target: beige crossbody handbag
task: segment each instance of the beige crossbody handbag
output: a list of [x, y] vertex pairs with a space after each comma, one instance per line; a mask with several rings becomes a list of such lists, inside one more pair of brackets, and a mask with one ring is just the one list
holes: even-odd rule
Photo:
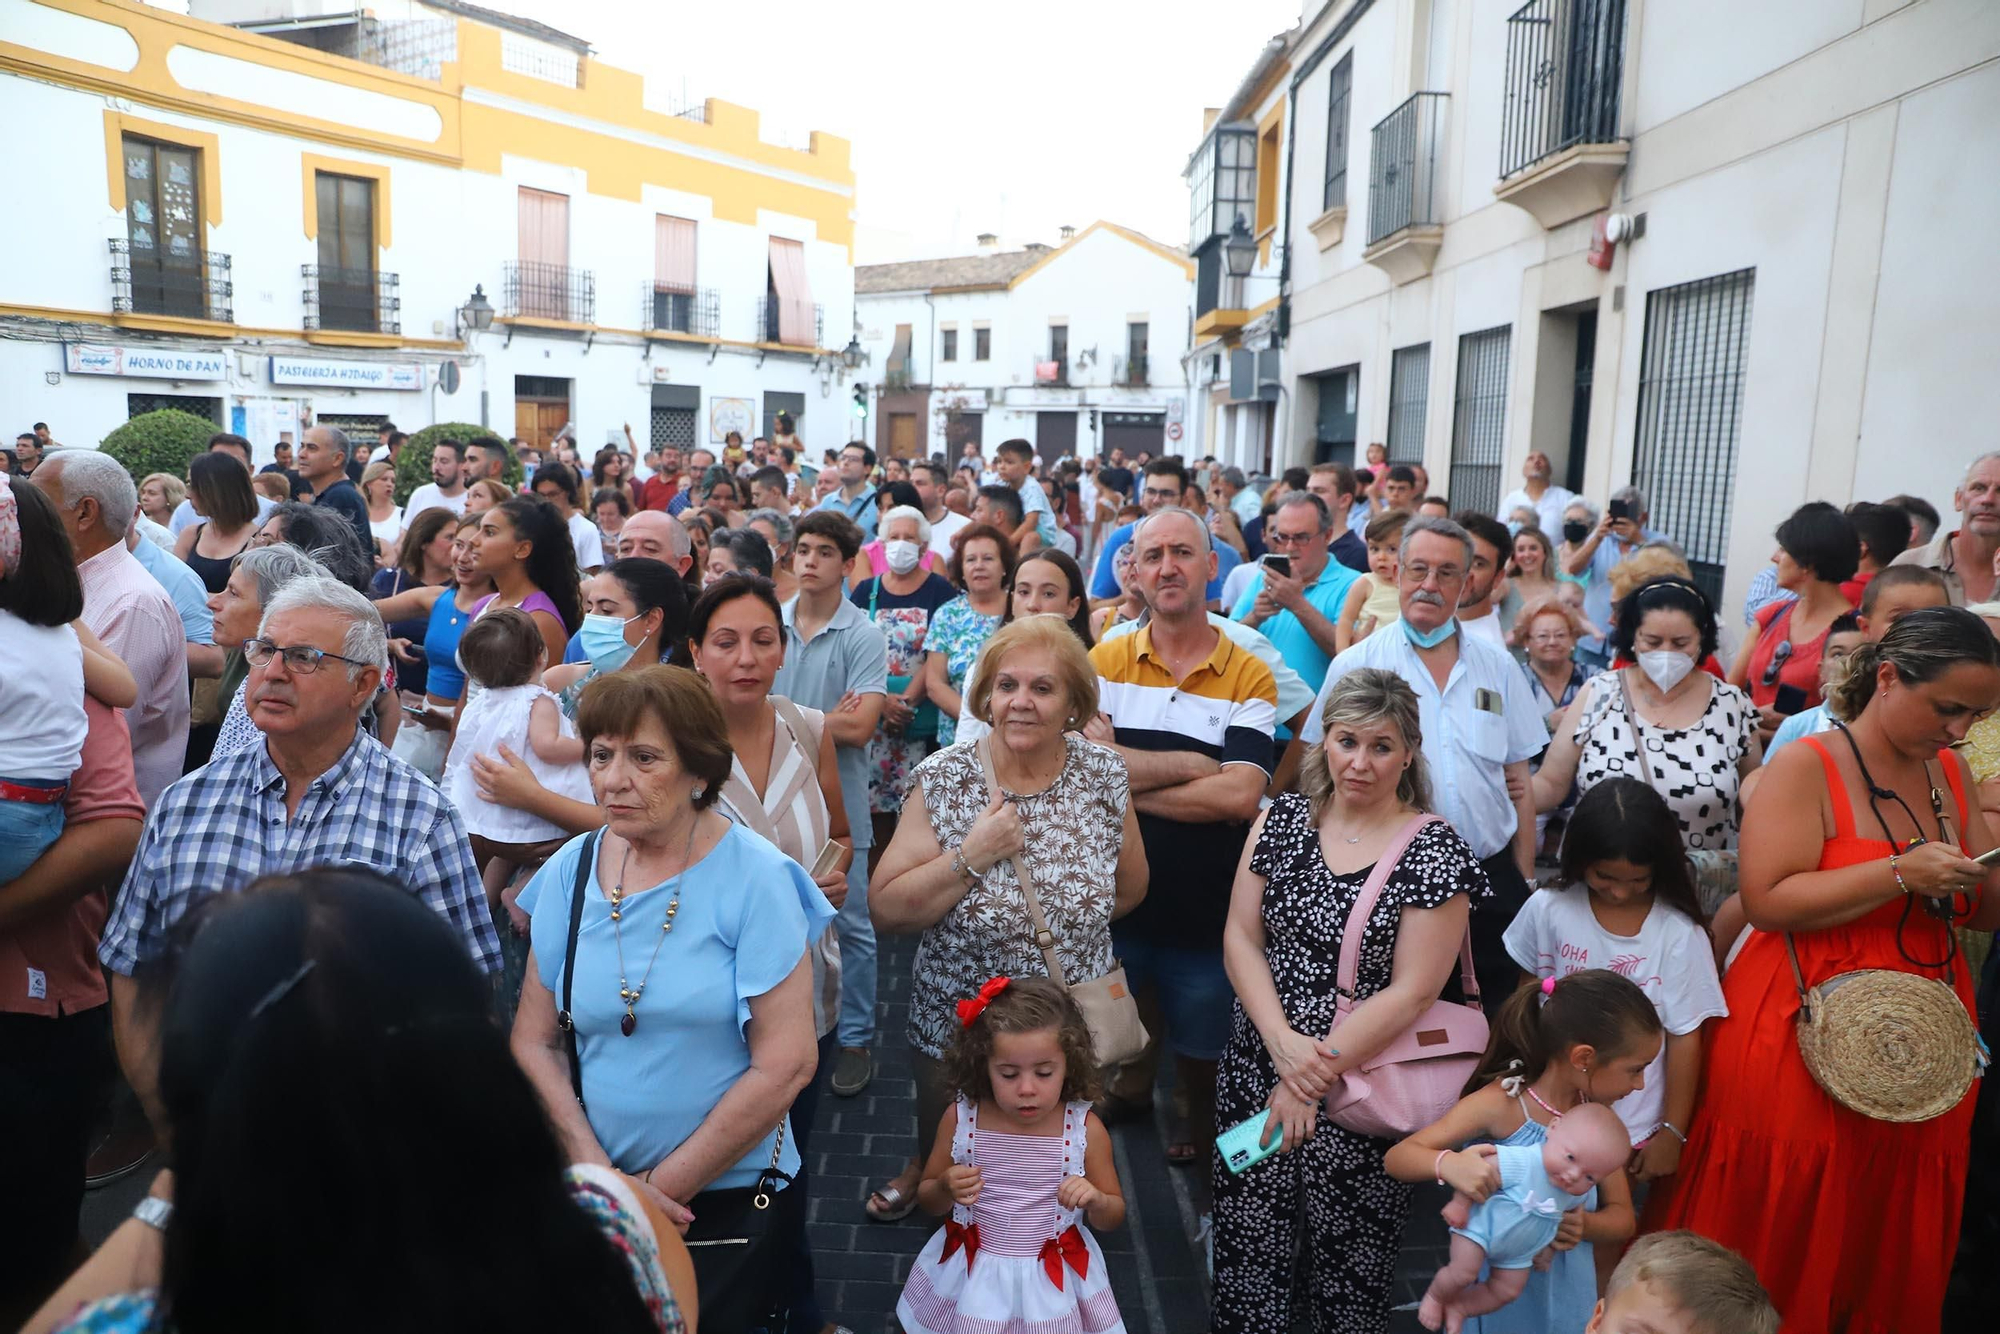
[[[1010, 859], [1026, 904], [1036, 943], [1044, 958], [1049, 977], [1066, 990], [1080, 1009], [1092, 1036], [1094, 1053], [1100, 1066], [1112, 1066], [1134, 1060], [1150, 1041], [1121, 965], [1114, 959], [1112, 969], [1099, 977], [1077, 982], [1068, 981], [1056, 948], [1056, 938], [1048, 924], [1024, 856], [1017, 855]], [[994, 800], [1006, 799], [998, 783], [991, 758], [988, 738], [982, 738], [976, 746], [988, 790]]]

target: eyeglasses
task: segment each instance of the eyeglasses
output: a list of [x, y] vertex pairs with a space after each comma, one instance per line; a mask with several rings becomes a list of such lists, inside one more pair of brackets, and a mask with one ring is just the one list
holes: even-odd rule
[[1793, 645], [1788, 639], [1778, 644], [1761, 678], [1762, 686], [1769, 687], [1775, 685], [1781, 673], [1793, 652]]
[[1440, 584], [1452, 582], [1463, 577], [1464, 571], [1459, 567], [1452, 565], [1433, 567], [1418, 563], [1406, 563], [1401, 567], [1404, 577], [1420, 586], [1435, 577]]
[[1567, 630], [1555, 632], [1539, 632], [1528, 637], [1527, 643], [1538, 645], [1545, 645], [1564, 644], [1572, 642], [1572, 637]]
[[1294, 533], [1271, 532], [1266, 534], [1265, 541], [1268, 546], [1306, 546], [1320, 534], [1316, 531]]
[[1142, 495], [1146, 498], [1169, 503], [1177, 502], [1181, 494], [1178, 489], [1149, 488], [1142, 488]]
[[250, 666], [262, 668], [275, 657], [282, 656], [286, 670], [297, 675], [313, 674], [318, 671], [323, 659], [330, 658], [358, 667], [366, 667], [372, 664], [309, 646], [279, 646], [266, 639], [254, 638], [242, 641], [241, 650]]

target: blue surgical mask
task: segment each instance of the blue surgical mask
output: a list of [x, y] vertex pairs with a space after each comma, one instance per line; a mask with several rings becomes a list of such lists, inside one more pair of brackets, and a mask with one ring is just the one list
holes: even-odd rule
[[1421, 649], [1435, 648], [1457, 633], [1458, 625], [1456, 618], [1451, 618], [1431, 631], [1420, 631], [1406, 619], [1399, 622], [1407, 639], [1415, 646]]
[[585, 653], [594, 668], [601, 672], [614, 671], [625, 665], [637, 648], [626, 640], [624, 628], [638, 617], [623, 619], [603, 614], [586, 614], [577, 635]]

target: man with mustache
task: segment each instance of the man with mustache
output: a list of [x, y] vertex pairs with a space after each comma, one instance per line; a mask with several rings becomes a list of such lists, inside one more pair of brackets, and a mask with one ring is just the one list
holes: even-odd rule
[[398, 881], [457, 930], [474, 959], [489, 973], [500, 967], [499, 945], [460, 815], [433, 784], [359, 728], [362, 712], [372, 706], [388, 659], [384, 625], [368, 599], [328, 575], [288, 582], [267, 604], [257, 638], [247, 643], [246, 704], [263, 742], [216, 761], [172, 784], [157, 800], [102, 935], [98, 955], [111, 977], [113, 1029], [120, 1060], [143, 1101], [149, 1093], [152, 1068], [141, 1026], [134, 1026], [132, 974], [164, 951], [173, 927], [198, 902], [216, 893], [235, 893], [258, 877], [326, 865], [361, 865]]
[[[1399, 562], [1400, 622], [1368, 637], [1334, 659], [1295, 748], [1323, 743], [1322, 715], [1333, 683], [1357, 668], [1379, 668], [1404, 677], [1419, 699], [1424, 756], [1430, 769], [1437, 810], [1471, 846], [1491, 882], [1493, 896], [1475, 898], [1471, 924], [1476, 972], [1483, 994], [1495, 999], [1509, 995], [1518, 976], [1500, 938], [1532, 888], [1535, 819], [1528, 787], [1528, 764], [1550, 741], [1524, 675], [1507, 651], [1482, 638], [1461, 633], [1456, 613], [1472, 576], [1474, 542], [1464, 527], [1448, 519], [1416, 517], [1405, 527]], [[1297, 756], [1287, 755], [1284, 769], [1293, 771]], [[1510, 793], [1510, 776], [1520, 796]]]
[[1945, 581], [1952, 606], [1976, 605], [1992, 599], [2000, 582], [1996, 577], [1995, 558], [2000, 549], [2000, 452], [1987, 452], [1974, 459], [1954, 494], [1954, 506], [1963, 521], [1960, 529], [1940, 532], [1930, 541], [1903, 553], [1892, 563], [1900, 565], [1918, 565], [1938, 571]]

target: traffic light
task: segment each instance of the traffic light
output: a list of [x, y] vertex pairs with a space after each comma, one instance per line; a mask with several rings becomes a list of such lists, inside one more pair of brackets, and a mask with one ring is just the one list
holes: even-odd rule
[[853, 391], [854, 415], [859, 418], [866, 418], [868, 414], [868, 391], [865, 385], [857, 384]]

